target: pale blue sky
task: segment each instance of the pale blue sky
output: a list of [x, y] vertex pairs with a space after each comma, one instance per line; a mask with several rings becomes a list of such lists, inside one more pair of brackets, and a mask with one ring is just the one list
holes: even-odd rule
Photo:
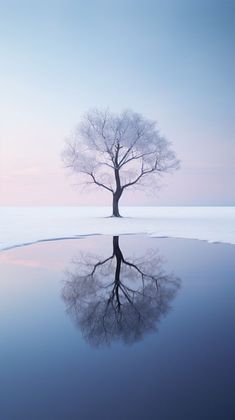
[[226, 0], [178, 0], [60, 1], [0, 1], [0, 109], [1, 113], [0, 130], [0, 172], [1, 204], [22, 205], [56, 205], [95, 204], [98, 196], [98, 204], [109, 204], [109, 195], [86, 194], [71, 187], [74, 180], [66, 177], [60, 161], [60, 152], [63, 146], [63, 141], [79, 120], [84, 111], [91, 107], [108, 107], [115, 112], [130, 108], [158, 121], [160, 129], [174, 144], [174, 148], [182, 161], [182, 170], [165, 180], [166, 186], [153, 196], [145, 196], [141, 193], [124, 197], [122, 204], [201, 205], [235, 205], [235, 167], [234, 78], [235, 2]]

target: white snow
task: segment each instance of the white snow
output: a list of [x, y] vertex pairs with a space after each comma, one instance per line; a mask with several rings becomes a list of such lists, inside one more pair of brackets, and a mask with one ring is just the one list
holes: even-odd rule
[[0, 250], [33, 243], [38, 241], [60, 239], [100, 234], [112, 235], [131, 234], [147, 234], [151, 236], [197, 239], [213, 242], [221, 242], [235, 244], [235, 207], [122, 207], [121, 212], [124, 217], [119, 219], [109, 217], [111, 208], [105, 207], [1, 207], [0, 212]]

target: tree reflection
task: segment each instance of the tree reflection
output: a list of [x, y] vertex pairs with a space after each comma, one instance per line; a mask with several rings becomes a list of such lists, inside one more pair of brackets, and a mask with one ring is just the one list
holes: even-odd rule
[[162, 258], [151, 249], [142, 258], [125, 259], [120, 247], [118, 236], [113, 236], [113, 250], [111, 255], [103, 260], [92, 254], [79, 255], [74, 262], [75, 267], [74, 271], [67, 271], [62, 296], [66, 304], [67, 310], [90, 344], [97, 346], [104, 344], [108, 344], [117, 339], [130, 343], [141, 340], [146, 333], [156, 331], [160, 320], [170, 309], [170, 304], [180, 286], [180, 280], [173, 274], [166, 274], [162, 267]]

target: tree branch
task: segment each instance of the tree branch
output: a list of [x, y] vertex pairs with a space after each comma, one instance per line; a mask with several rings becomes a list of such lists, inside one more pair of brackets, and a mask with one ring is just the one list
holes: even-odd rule
[[121, 159], [119, 163], [119, 165], [123, 165], [121, 164], [124, 163], [125, 159], [128, 155], [131, 150], [133, 150], [134, 145], [136, 144], [139, 139], [141, 135], [140, 133], [139, 133], [136, 138], [131, 144]]
[[145, 170], [144, 170], [142, 165], [141, 173], [136, 177], [136, 179], [122, 186], [123, 190], [124, 189], [133, 185], [137, 183], [144, 175], [156, 172], [161, 172], [161, 170], [156, 168], [157, 164], [155, 164], [151, 169]]
[[155, 151], [151, 151], [149, 152], [143, 153], [136, 156], [133, 153], [133, 156], [132, 156], [126, 160], [121, 164], [119, 162], [119, 166], [120, 168], [129, 162], [133, 160], [137, 160], [146, 156], [151, 155], [153, 155], [157, 152]]
[[88, 175], [92, 178], [93, 182], [94, 183], [99, 186], [113, 193], [114, 192], [112, 188], [107, 186], [100, 182], [96, 180], [96, 179], [93, 173], [91, 172], [83, 172]]

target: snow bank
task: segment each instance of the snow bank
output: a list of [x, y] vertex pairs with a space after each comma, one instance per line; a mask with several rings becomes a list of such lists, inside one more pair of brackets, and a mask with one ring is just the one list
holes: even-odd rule
[[124, 217], [120, 219], [109, 218], [110, 209], [106, 207], [16, 207], [1, 207], [0, 212], [0, 251], [11, 247], [24, 245], [40, 241], [78, 237], [88, 235], [104, 234], [109, 235], [134, 234], [146, 234], [158, 237], [167, 237], [184, 238], [206, 240], [212, 242], [222, 242], [235, 244], [235, 207], [121, 207], [121, 212]]

